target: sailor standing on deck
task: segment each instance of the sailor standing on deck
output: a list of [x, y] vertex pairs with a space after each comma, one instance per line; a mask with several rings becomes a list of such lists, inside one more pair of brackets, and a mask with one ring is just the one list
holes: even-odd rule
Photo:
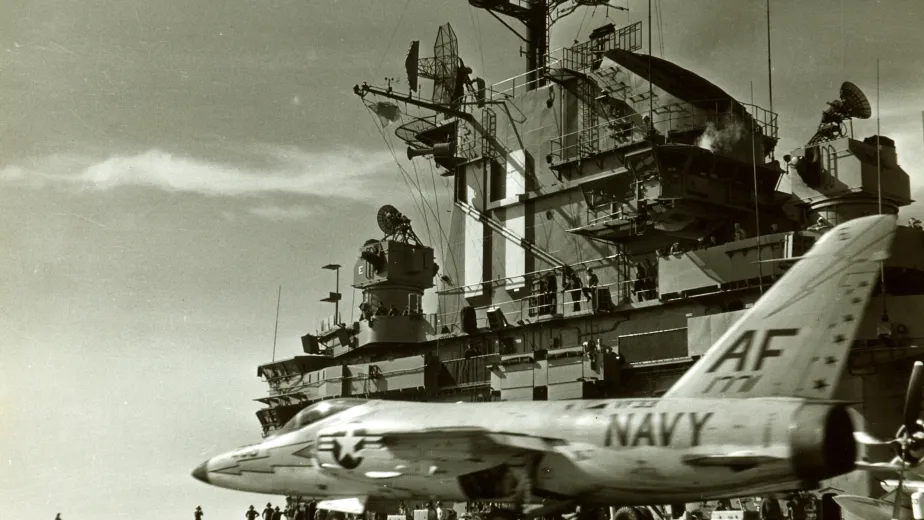
[[254, 505], [250, 505], [249, 509], [245, 512], [245, 517], [249, 520], [255, 520], [259, 515], [259, 513], [255, 511]]
[[554, 270], [545, 275], [547, 295], [547, 300], [548, 310], [550, 314], [557, 314], [557, 279]]
[[274, 511], [271, 503], [267, 503], [266, 508], [263, 510], [262, 515], [262, 519], [265, 520], [273, 520], [273, 515]]
[[733, 232], [735, 241], [743, 240], [748, 237], [746, 233], [739, 222], [735, 222]]
[[308, 506], [306, 502], [302, 500], [299, 500], [296, 506], [296, 511], [294, 517], [297, 520], [308, 520], [308, 515], [307, 510]]
[[878, 336], [883, 345], [887, 347], [894, 347], [895, 344], [892, 338], [892, 326], [888, 314], [883, 314], [880, 322], [877, 327]]
[[195, 520], [202, 520], [202, 517], [204, 514], [201, 508], [201, 506], [197, 506], [194, 515]]
[[591, 268], [588, 268], [586, 272], [586, 277], [587, 281], [586, 286], [583, 290], [584, 294], [591, 303], [593, 309], [596, 309], [596, 291], [598, 283], [599, 283], [598, 278]]

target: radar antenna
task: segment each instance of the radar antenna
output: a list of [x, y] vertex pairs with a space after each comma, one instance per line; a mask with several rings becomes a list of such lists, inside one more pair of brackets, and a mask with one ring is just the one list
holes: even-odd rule
[[821, 121], [817, 130], [807, 144], [811, 145], [845, 136], [846, 131], [844, 121], [855, 119], [867, 119], [871, 117], [871, 106], [865, 94], [854, 84], [850, 82], [844, 82], [841, 87], [839, 99], [826, 103], [830, 106], [823, 112]]
[[417, 91], [419, 77], [433, 80], [433, 89], [431, 99], [432, 103], [439, 106], [444, 106], [457, 111], [465, 93], [464, 87], [472, 82], [469, 76], [473, 69], [465, 66], [458, 54], [458, 40], [449, 22], [439, 27], [434, 45], [434, 53], [432, 58], [419, 58], [419, 41], [412, 41], [405, 61], [405, 65], [410, 91]]
[[412, 240], [415, 245], [421, 245], [420, 240], [414, 232], [411, 226], [411, 220], [394, 207], [390, 205], [384, 205], [379, 210], [377, 214], [377, 224], [385, 235], [384, 240], [391, 238], [404, 243], [407, 243]]

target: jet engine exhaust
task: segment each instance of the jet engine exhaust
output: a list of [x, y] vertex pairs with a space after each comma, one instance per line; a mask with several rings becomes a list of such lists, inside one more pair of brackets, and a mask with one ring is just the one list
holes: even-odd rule
[[847, 473], [853, 470], [858, 451], [854, 435], [854, 427], [846, 406], [842, 405], [816, 404], [808, 404], [799, 408], [794, 415], [790, 428], [790, 441], [792, 462], [795, 475], [801, 480], [807, 482], [816, 482]]

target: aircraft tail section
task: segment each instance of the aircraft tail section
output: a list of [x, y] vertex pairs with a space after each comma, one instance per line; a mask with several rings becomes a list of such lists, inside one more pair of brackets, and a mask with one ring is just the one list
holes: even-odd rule
[[785, 273], [675, 384], [663, 397], [794, 397], [814, 399], [831, 399], [846, 363], [848, 354], [880, 273], [880, 261], [888, 258], [897, 223], [895, 215], [877, 215], [855, 219], [839, 225], [823, 235], [807, 254]]

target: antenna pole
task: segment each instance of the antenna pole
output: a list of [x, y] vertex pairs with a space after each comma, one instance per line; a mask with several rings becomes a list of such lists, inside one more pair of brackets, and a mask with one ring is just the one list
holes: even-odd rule
[[[771, 57], [772, 53], [771, 41], [770, 16], [770, 0], [766, 0], [767, 31], [767, 54], [768, 76], [769, 104], [769, 108], [772, 118], [773, 108], [772, 81], [772, 61]], [[771, 156], [773, 155], [773, 151], [771, 151]], [[753, 104], [753, 98], [752, 100], [752, 106]]]
[[[881, 157], [880, 136], [881, 132], [880, 123], [880, 65], [878, 57], [877, 60], [877, 77], [876, 100], [876, 111], [877, 109], [876, 122], [877, 127], [876, 136], [877, 179], [878, 214], [883, 215], [882, 205], [881, 182]], [[884, 262], [880, 262], [880, 283], [882, 295], [883, 314], [887, 314], [886, 294], [886, 290], [884, 272]]]
[[274, 337], [272, 357], [272, 362], [276, 361], [275, 360], [275, 355], [278, 330], [278, 321], [280, 304], [281, 296], [281, 284], [278, 289], [277, 298], [277, 302], [276, 315], [274, 329]]
[[876, 102], [877, 108], [877, 132], [876, 139], [877, 175], [878, 212], [881, 216], [882, 212], [881, 178], [880, 137], [881, 130], [880, 129], [880, 69], [879, 60], [877, 57], [877, 98]]
[[[755, 218], [757, 245], [757, 260], [759, 279], [759, 287], [761, 296], [763, 292], [761, 252], [761, 232], [759, 214], [759, 198], [757, 170], [756, 163], [755, 122], [753, 116], [751, 119], [751, 129], [752, 157], [754, 192]], [[750, 81], [750, 87], [751, 105], [754, 106], [753, 81]]]
[[648, 0], [648, 58], [649, 56], [648, 65], [649, 93], [649, 137], [654, 136], [653, 105], [653, 92], [652, 69], [652, 4], [651, 0]]

